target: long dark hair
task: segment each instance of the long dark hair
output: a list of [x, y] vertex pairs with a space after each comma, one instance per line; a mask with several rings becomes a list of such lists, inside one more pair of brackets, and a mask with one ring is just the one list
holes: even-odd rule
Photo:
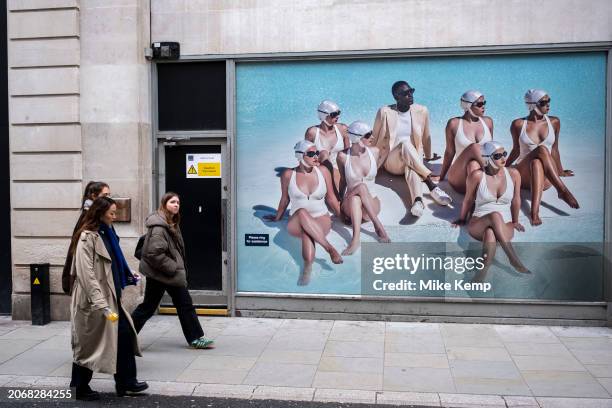
[[82, 210], [87, 199], [93, 200], [98, 197], [98, 196], [102, 191], [105, 187], [110, 188], [108, 184], [104, 182], [100, 181], [91, 181], [87, 183], [87, 184], [84, 190], [83, 196], [81, 202], [81, 208]]
[[170, 225], [171, 229], [175, 230], [178, 228], [180, 221], [180, 213], [174, 214], [170, 213], [166, 208], [166, 205], [169, 200], [175, 197], [180, 200], [179, 195], [174, 192], [170, 191], [165, 193], [162, 197], [160, 202], [160, 206], [158, 212], [164, 216], [166, 222]]
[[82, 232], [86, 230], [91, 231], [96, 231], [100, 228], [101, 219], [111, 206], [116, 204], [114, 200], [108, 197], [98, 197], [93, 203], [85, 215], [80, 226], [72, 236], [71, 247], [76, 248], [77, 242]]

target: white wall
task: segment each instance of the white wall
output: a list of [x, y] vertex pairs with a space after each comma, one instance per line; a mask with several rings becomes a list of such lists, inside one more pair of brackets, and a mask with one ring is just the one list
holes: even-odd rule
[[385, 0], [151, 0], [153, 41], [180, 41], [182, 55], [227, 54], [385, 49], [533, 44], [608, 41], [612, 41], [612, 1], [606, 0]]

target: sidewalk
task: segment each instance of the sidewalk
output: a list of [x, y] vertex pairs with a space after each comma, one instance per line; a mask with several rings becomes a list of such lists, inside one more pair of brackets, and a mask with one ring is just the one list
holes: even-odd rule
[[[430, 406], [551, 408], [556, 407], [612, 407], [612, 329], [600, 328], [413, 323], [200, 317], [207, 335], [216, 340], [216, 349], [194, 350], [187, 347], [176, 316], [154, 316], [139, 335], [144, 358], [137, 358], [139, 379], [149, 381], [149, 393], [171, 395], [192, 395], [254, 399], [274, 399]], [[32, 326], [26, 321], [13, 321], [8, 317], [0, 317], [0, 387], [44, 387], [67, 388], [71, 369], [70, 322], [54, 322], [45, 326]], [[91, 387], [100, 391], [113, 391], [114, 384], [110, 376], [96, 374]]]

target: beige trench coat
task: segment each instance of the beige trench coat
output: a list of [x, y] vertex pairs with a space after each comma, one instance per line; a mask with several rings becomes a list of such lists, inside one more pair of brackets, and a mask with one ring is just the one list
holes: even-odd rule
[[[103, 308], [108, 307], [118, 313], [118, 302], [116, 296], [111, 265], [111, 258], [101, 238], [97, 232], [89, 231], [83, 231], [76, 247], [71, 273], [76, 276], [71, 301], [72, 345], [74, 362], [95, 372], [115, 374], [117, 361], [118, 323], [107, 320], [103, 312]], [[129, 313], [123, 309], [125, 315], [132, 329], [135, 355], [141, 356], [138, 344], [136, 331]]]

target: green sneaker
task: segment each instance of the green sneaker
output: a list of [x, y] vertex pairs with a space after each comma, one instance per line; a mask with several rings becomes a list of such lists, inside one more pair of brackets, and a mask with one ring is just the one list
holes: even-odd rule
[[200, 338], [195, 340], [190, 343], [190, 347], [197, 349], [205, 349], [210, 348], [214, 345], [214, 341], [212, 339], [206, 338], [204, 335]]

